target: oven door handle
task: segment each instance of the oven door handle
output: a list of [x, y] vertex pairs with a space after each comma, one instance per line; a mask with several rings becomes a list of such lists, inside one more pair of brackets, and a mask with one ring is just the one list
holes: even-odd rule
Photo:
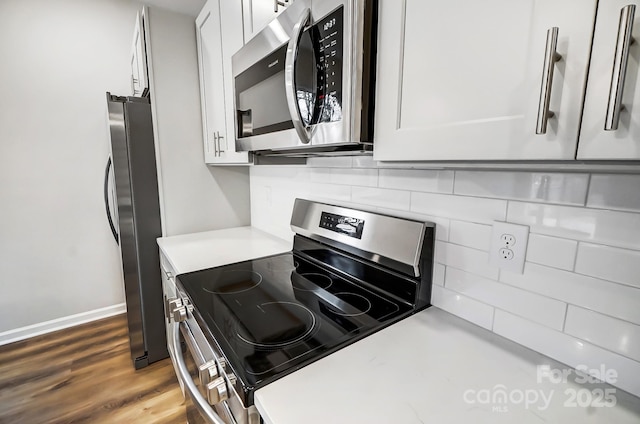
[[171, 323], [171, 342], [174, 352], [176, 370], [184, 384], [185, 388], [202, 417], [206, 419], [209, 424], [226, 424], [216, 413], [205, 398], [200, 392], [196, 384], [193, 380], [184, 359], [180, 344], [180, 325], [187, 325], [184, 323]]
[[303, 123], [299, 109], [297, 94], [297, 89], [295, 83], [295, 67], [297, 60], [300, 39], [304, 29], [311, 19], [311, 9], [305, 8], [298, 21], [293, 28], [293, 32], [289, 41], [286, 53], [285, 62], [285, 88], [288, 106], [294, 127], [303, 144], [309, 144], [311, 140], [311, 129]]

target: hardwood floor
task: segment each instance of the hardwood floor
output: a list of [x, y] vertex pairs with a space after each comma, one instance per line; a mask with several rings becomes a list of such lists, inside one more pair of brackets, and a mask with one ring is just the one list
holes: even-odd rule
[[186, 423], [186, 418], [183, 398], [170, 360], [166, 359], [136, 371], [133, 366], [129, 354], [126, 315], [121, 315], [0, 347], [0, 424], [79, 423]]

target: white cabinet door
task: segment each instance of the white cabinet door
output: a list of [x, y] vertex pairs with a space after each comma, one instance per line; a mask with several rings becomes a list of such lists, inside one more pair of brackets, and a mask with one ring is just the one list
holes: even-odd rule
[[248, 152], [235, 152], [235, 118], [233, 114], [233, 83], [231, 71], [231, 57], [243, 44], [241, 3], [233, 0], [209, 0], [196, 20], [196, 28], [199, 66], [205, 162], [211, 164], [249, 163]]
[[[376, 117], [374, 159], [415, 161], [446, 160], [571, 159], [575, 158], [583, 89], [586, 75], [596, 4], [596, 0], [490, 0], [479, 2], [464, 0], [441, 1], [429, 0], [380, 0]], [[553, 64], [554, 77], [550, 92], [550, 109], [555, 115], [549, 119], [546, 134], [536, 134], [548, 30], [558, 27], [557, 51], [563, 58]]]
[[247, 42], [250, 39], [277, 16], [290, 4], [295, 0], [243, 0], [244, 35]]
[[144, 30], [143, 15], [138, 11], [136, 18], [130, 57], [131, 75], [131, 96], [143, 96], [147, 94], [149, 86], [148, 82], [146, 52], [144, 34]]
[[[608, 0], [599, 2], [595, 27], [591, 63], [585, 97], [584, 112], [578, 151], [578, 159], [640, 159], [640, 74], [639, 70], [640, 56], [640, 0]], [[619, 36], [624, 34], [626, 22], [621, 21], [622, 14], [631, 12], [632, 7], [624, 8], [631, 5], [636, 7], [634, 18], [629, 15], [629, 30], [632, 26], [632, 37], [636, 41], [629, 46], [625, 80], [620, 79], [620, 86], [623, 90], [619, 122], [616, 129], [605, 130], [607, 115], [613, 111], [615, 94], [616, 80], [614, 76], [622, 61], [614, 60], [617, 51], [622, 53], [623, 41], [618, 42]]]

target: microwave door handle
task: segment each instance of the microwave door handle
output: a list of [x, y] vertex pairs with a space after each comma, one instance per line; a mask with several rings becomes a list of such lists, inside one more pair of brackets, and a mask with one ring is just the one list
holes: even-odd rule
[[294, 77], [295, 70], [295, 66], [297, 59], [299, 43], [302, 33], [306, 25], [310, 22], [311, 16], [311, 12], [309, 8], [305, 8], [300, 18], [293, 28], [293, 32], [287, 48], [285, 62], [285, 88], [288, 106], [294, 127], [303, 144], [309, 144], [311, 140], [311, 131], [302, 121], [298, 106], [297, 93]]
[[176, 322], [169, 324], [171, 328], [170, 335], [170, 340], [174, 352], [175, 360], [175, 368], [177, 373], [184, 383], [185, 389], [192, 399], [194, 404], [200, 413], [206, 420], [208, 424], [226, 424], [213, 409], [201, 393], [193, 380], [184, 359], [180, 342], [180, 325], [186, 325], [183, 323]]

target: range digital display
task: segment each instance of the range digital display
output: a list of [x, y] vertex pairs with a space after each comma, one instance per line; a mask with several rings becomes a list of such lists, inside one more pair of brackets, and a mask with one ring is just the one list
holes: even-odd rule
[[333, 214], [326, 212], [322, 212], [319, 226], [324, 229], [349, 236], [361, 240], [364, 227], [365, 220], [357, 218], [350, 217]]

